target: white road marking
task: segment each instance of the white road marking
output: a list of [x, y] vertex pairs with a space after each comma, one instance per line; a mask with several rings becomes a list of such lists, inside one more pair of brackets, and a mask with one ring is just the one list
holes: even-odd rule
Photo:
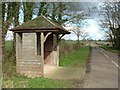
[[103, 55], [106, 56], [108, 59], [109, 56], [105, 54]]
[[[113, 65], [114, 63], [120, 70], [120, 67], [116, 62], [112, 60]], [[104, 56], [108, 58], [110, 57], [104, 53], [100, 50], [101, 54], [102, 52]]]
[[115, 62], [112, 60], [113, 63], [120, 69], [119, 65]]

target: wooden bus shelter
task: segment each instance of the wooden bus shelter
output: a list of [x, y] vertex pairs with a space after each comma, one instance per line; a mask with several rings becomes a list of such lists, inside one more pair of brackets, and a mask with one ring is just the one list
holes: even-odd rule
[[44, 76], [44, 65], [46, 64], [50, 65], [59, 66], [59, 42], [62, 37], [66, 34], [70, 34], [70, 32], [69, 32], [65, 29], [56, 23], [51, 20], [46, 18], [46, 17], [42, 15], [32, 20], [30, 20], [10, 30], [16, 33], [16, 69], [17, 73], [28, 76], [33, 77], [37, 77]]

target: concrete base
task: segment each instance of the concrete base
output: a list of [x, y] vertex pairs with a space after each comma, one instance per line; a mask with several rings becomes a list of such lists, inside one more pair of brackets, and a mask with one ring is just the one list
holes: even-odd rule
[[85, 69], [78, 68], [68, 67], [59, 67], [47, 65], [45, 65], [44, 68], [44, 77], [53, 79], [57, 79], [66, 80], [66, 79], [70, 80], [74, 80], [83, 79], [83, 78], [85, 74]]

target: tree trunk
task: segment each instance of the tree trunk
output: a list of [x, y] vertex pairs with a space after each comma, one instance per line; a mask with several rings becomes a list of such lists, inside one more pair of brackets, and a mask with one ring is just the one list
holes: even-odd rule
[[45, 2], [41, 2], [40, 5], [38, 15], [39, 16], [42, 14], [46, 16], [47, 18], [47, 12], [49, 4]]
[[115, 35], [116, 33], [115, 37], [116, 35], [115, 41], [116, 49], [119, 49], [120, 51], [120, 25], [116, 30], [116, 31]]
[[34, 7], [33, 9], [34, 3], [35, 2], [23, 2], [24, 14], [24, 22], [25, 22], [32, 19], [33, 11]]
[[4, 21], [5, 15], [5, 3], [6, 2], [2, 3], [2, 33], [1, 31], [2, 35], [1, 33], [2, 37], [2, 46], [1, 44], [2, 50], [2, 58], [4, 62], [5, 58], [5, 39], [4, 41], [5, 36], [3, 32]]
[[58, 22], [61, 26], [62, 24], [62, 19], [63, 7], [63, 2], [59, 2], [59, 9]]
[[[12, 12], [11, 3], [12, 2], [7, 2], [7, 3], [3, 3], [2, 8], [2, 19], [3, 17], [2, 22], [2, 56], [3, 62], [4, 62], [6, 58], [6, 54], [5, 43], [5, 38], [9, 27], [11, 23], [12, 19], [11, 10]], [[6, 21], [4, 20], [5, 18], [5, 10], [6, 12], [7, 17], [6, 15]], [[9, 5], [8, 6], [7, 9], [5, 4]]]
[[2, 32], [2, 60], [4, 64], [5, 60], [6, 54], [5, 43], [5, 34], [3, 33], [3, 29]]
[[110, 43], [111, 41], [112, 47], [114, 45], [112, 36], [113, 35], [109, 34], [110, 38]]
[[[1, 37], [2, 33], [1, 35], [2, 32], [0, 30], [0, 61], [2, 58], [2, 35]], [[1, 65], [1, 61], [0, 63]], [[1, 22], [1, 21], [0, 20], [0, 22]], [[1, 66], [0, 65], [0, 67], [1, 67]]]
[[53, 5], [52, 12], [52, 17], [51, 17], [53, 21], [56, 21], [55, 17], [56, 15], [55, 16], [56, 10], [56, 6], [54, 1], [52, 4]]
[[80, 44], [79, 37], [79, 35], [77, 35], [77, 43]]
[[[20, 25], [19, 24], [19, 12], [20, 6], [20, 2], [13, 2], [13, 3], [12, 7], [13, 5], [12, 9], [13, 7], [13, 11], [12, 14], [13, 12], [14, 22], [14, 26]], [[14, 58], [15, 61], [16, 59], [16, 34], [14, 32], [13, 37], [13, 45], [12, 43], [13, 47], [12, 54]], [[15, 9], [14, 10], [14, 8], [15, 8]]]

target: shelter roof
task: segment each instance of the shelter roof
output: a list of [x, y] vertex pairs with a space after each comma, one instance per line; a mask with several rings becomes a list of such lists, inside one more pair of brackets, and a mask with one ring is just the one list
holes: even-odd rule
[[64, 28], [55, 22], [49, 19], [42, 15], [40, 16], [39, 16], [36, 18], [32, 20], [30, 20], [26, 22], [21, 25], [16, 26], [15, 28], [11, 29], [11, 31], [16, 32], [24, 32], [22, 33], [29, 32], [27, 33], [31, 32], [29, 33], [34, 32], [51, 32], [58, 33], [63, 34], [61, 33], [65, 34], [69, 34], [71, 32], [69, 32]]

